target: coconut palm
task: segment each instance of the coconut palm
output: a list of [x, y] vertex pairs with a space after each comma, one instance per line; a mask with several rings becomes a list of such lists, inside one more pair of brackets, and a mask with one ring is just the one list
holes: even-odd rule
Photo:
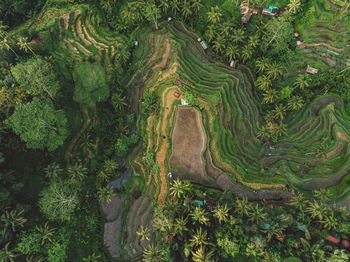
[[123, 109], [127, 106], [126, 99], [125, 97], [118, 93], [113, 93], [111, 97], [111, 104], [115, 110], [116, 111], [123, 111]]
[[293, 14], [297, 13], [297, 12], [299, 9], [301, 5], [300, 0], [290, 0], [290, 3], [288, 5], [288, 10], [287, 8], [288, 12], [289, 12]]
[[216, 53], [220, 53], [223, 49], [225, 46], [225, 41], [223, 37], [219, 36], [213, 41], [213, 49], [214, 49]]
[[267, 217], [267, 213], [264, 212], [264, 209], [257, 204], [250, 206], [248, 213], [249, 213], [249, 217], [248, 220], [249, 220], [255, 224], [259, 224]]
[[187, 181], [184, 182], [178, 179], [174, 180], [172, 185], [170, 189], [170, 195], [175, 198], [179, 199], [180, 198], [189, 192], [191, 188], [191, 184]]
[[285, 106], [282, 104], [278, 104], [280, 105], [276, 105], [273, 111], [273, 112], [275, 115], [276, 119], [278, 119], [283, 120], [284, 118], [284, 114], [286, 110]]
[[145, 240], [150, 240], [150, 230], [148, 226], [145, 226], [145, 228], [142, 224], [140, 227], [140, 229], [137, 233], [136, 231], [137, 235], [141, 236], [141, 240], [147, 239]]
[[201, 0], [191, 0], [191, 6], [195, 11], [197, 15], [203, 5], [201, 2]]
[[55, 228], [50, 228], [50, 225], [49, 227], [48, 222], [47, 222], [43, 225], [45, 226], [38, 226], [38, 224], [35, 228], [38, 235], [41, 240], [41, 245], [45, 244], [46, 241], [52, 242], [52, 238], [53, 238], [55, 232]]
[[63, 169], [60, 166], [60, 165], [54, 162], [50, 164], [45, 168], [44, 167], [45, 176], [50, 179], [54, 178], [58, 178], [63, 173]]
[[21, 37], [18, 38], [18, 42], [17, 43], [20, 49], [25, 51], [26, 52], [30, 51], [33, 55], [35, 55], [34, 51], [31, 49], [27, 41], [27, 39], [21, 36]]
[[225, 206], [220, 205], [216, 206], [217, 207], [213, 210], [214, 216], [215, 217], [217, 218], [220, 224], [222, 223], [220, 222], [226, 222], [228, 218], [228, 216], [229, 208], [227, 208], [227, 204], [223, 205]]
[[170, 2], [170, 6], [172, 10], [176, 15], [179, 10], [180, 12], [180, 1], [178, 0], [173, 0]]
[[299, 74], [296, 78], [294, 84], [294, 86], [300, 88], [302, 91], [305, 88], [310, 86], [310, 79], [308, 75], [304, 74]]
[[74, 165], [69, 167], [67, 170], [68, 174], [73, 181], [80, 182], [86, 177], [88, 173], [88, 169], [85, 167], [80, 163], [75, 163]]
[[278, 94], [276, 90], [272, 89], [271, 90], [267, 90], [263, 95], [264, 98], [263, 99], [264, 103], [272, 103], [278, 98]]
[[88, 258], [83, 258], [83, 261], [86, 262], [96, 262], [100, 261], [101, 255], [97, 255], [94, 253], [92, 253], [92, 254], [87, 257]]
[[80, 138], [80, 147], [81, 149], [86, 148], [90, 148], [94, 145], [93, 144], [91, 140], [91, 135], [87, 132], [85, 132]]
[[309, 204], [307, 208], [306, 209], [307, 213], [309, 213], [311, 214], [311, 218], [317, 218], [320, 220], [322, 220], [325, 216], [327, 212], [327, 208], [325, 204], [323, 202], [313, 201], [311, 202], [309, 202]]
[[275, 62], [271, 63], [270, 63], [266, 71], [267, 71], [267, 75], [272, 79], [276, 79], [277, 78], [281, 75], [283, 74], [283, 69], [281, 65]]
[[257, 74], [260, 70], [262, 72], [266, 71], [269, 67], [271, 63], [270, 59], [265, 57], [257, 59], [255, 65], [258, 69]]
[[113, 198], [114, 194], [113, 188], [109, 187], [111, 186], [107, 186], [105, 187], [99, 188], [97, 194], [99, 200], [104, 202], [109, 203], [112, 201], [112, 196]]
[[46, 259], [40, 256], [31, 255], [31, 256], [26, 257], [26, 262], [42, 262], [46, 260]]
[[160, 247], [155, 245], [153, 243], [149, 245], [147, 249], [146, 247], [143, 252], [143, 261], [146, 262], [157, 262], [164, 261], [162, 251]]
[[103, 170], [108, 173], [112, 173], [116, 171], [117, 169], [118, 171], [119, 165], [115, 160], [111, 159], [108, 159], [104, 161]]
[[182, 216], [180, 217], [175, 219], [175, 223], [174, 227], [177, 234], [183, 235], [184, 230], [185, 231], [188, 231], [187, 224], [187, 218], [185, 218]]
[[298, 96], [293, 96], [288, 99], [287, 104], [288, 109], [293, 110], [300, 110], [303, 106], [304, 101], [302, 97]]
[[211, 259], [214, 257], [214, 250], [209, 250], [207, 253], [204, 246], [200, 246], [199, 248], [194, 251], [191, 251], [192, 255], [192, 258], [193, 262], [212, 262], [215, 260]]
[[328, 230], [335, 230], [337, 228], [338, 224], [338, 219], [333, 215], [335, 214], [327, 214], [329, 215], [325, 215], [324, 218], [320, 220], [320, 223], [323, 224], [324, 228]]
[[241, 57], [243, 61], [244, 62], [245, 62], [251, 58], [253, 54], [253, 50], [252, 49], [249, 45], [245, 45], [242, 49], [241, 53]]
[[188, 17], [188, 16], [192, 15], [193, 12], [192, 11], [191, 7], [190, 2], [189, 2], [185, 0], [183, 3], [182, 7], [181, 12], [184, 17], [185, 21]]
[[209, 42], [213, 39], [214, 39], [217, 33], [215, 25], [211, 24], [213, 25], [209, 25], [205, 33], [205, 35]]
[[22, 210], [18, 212], [16, 210], [12, 210], [10, 211], [6, 210], [1, 216], [1, 221], [4, 222], [5, 226], [5, 227], [10, 226], [11, 226], [13, 232], [15, 232], [17, 227], [24, 227], [24, 225], [27, 221], [27, 219], [22, 216], [24, 214], [24, 210]]
[[269, 138], [271, 137], [271, 132], [269, 127], [267, 126], [263, 126], [261, 127], [260, 127], [258, 131], [257, 136], [258, 137], [262, 139]]
[[229, 44], [225, 51], [226, 55], [229, 59], [229, 61], [233, 60], [238, 58], [239, 52], [238, 47], [232, 44]]
[[268, 111], [264, 117], [264, 120], [267, 122], [271, 122], [277, 119], [276, 118], [276, 117], [273, 111]]
[[280, 124], [275, 126], [273, 130], [273, 133], [279, 136], [282, 136], [286, 134], [287, 133], [287, 129], [285, 125], [284, 123], [283, 125], [282, 121]]
[[235, 30], [234, 30], [232, 34], [231, 39], [234, 43], [239, 44], [237, 43], [242, 43], [244, 41], [245, 37], [245, 32], [240, 28]]
[[229, 36], [233, 27], [232, 23], [230, 22], [232, 21], [225, 21], [222, 25], [220, 29], [221, 31], [221, 35], [223, 35], [226, 39]]
[[249, 216], [250, 204], [247, 199], [248, 198], [244, 198], [240, 199], [237, 199], [236, 198], [234, 207], [235, 213], [236, 213], [241, 217], [245, 216]]
[[191, 215], [193, 220], [199, 222], [200, 224], [209, 225], [209, 221], [208, 214], [204, 209], [199, 206], [197, 206], [194, 210], [190, 215]]
[[191, 239], [190, 240], [190, 245], [193, 247], [201, 246], [205, 246], [209, 244], [208, 240], [207, 233], [205, 230], [204, 232], [200, 226], [193, 235]]
[[263, 250], [260, 248], [254, 243], [251, 242], [247, 244], [245, 255], [248, 257], [254, 259], [251, 261], [259, 261], [259, 258], [263, 256], [264, 254]]
[[169, 2], [168, 0], [160, 0], [159, 3], [159, 8], [162, 8], [160, 9], [164, 12], [162, 13], [167, 13], [170, 7]]
[[269, 90], [272, 85], [272, 81], [271, 80], [268, 76], [264, 75], [262, 75], [257, 78], [256, 84], [258, 88], [259, 89], [263, 91], [265, 91]]
[[12, 43], [11, 39], [7, 36], [6, 36], [1, 40], [0, 41], [0, 50], [3, 49], [7, 50], [7, 51], [11, 50], [16, 56], [16, 57], [18, 56], [16, 52], [12, 49], [11, 45]]
[[214, 24], [219, 23], [221, 20], [222, 15], [223, 15], [219, 7], [217, 6], [213, 7], [211, 7], [210, 11], [207, 12], [208, 18], [209, 21]]
[[250, 46], [252, 48], [256, 48], [259, 44], [259, 36], [257, 35], [251, 35], [253, 36], [249, 36], [248, 41], [248, 46]]
[[18, 251], [15, 249], [9, 249], [10, 243], [6, 243], [3, 249], [0, 250], [0, 262], [15, 262], [15, 258], [20, 255], [15, 253]]
[[308, 204], [308, 202], [304, 197], [302, 193], [298, 193], [297, 195], [290, 199], [292, 200], [289, 201], [289, 205], [293, 206], [299, 210], [299, 211], [303, 212], [305, 211]]

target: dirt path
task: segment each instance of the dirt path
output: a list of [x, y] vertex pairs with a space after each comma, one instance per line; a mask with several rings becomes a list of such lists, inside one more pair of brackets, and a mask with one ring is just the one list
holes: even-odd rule
[[167, 67], [166, 66], [168, 62], [171, 52], [171, 46], [170, 41], [168, 38], [164, 41], [166, 41], [166, 49], [164, 55], [163, 53], [162, 61], [158, 64], [153, 67], [152, 70], [155, 70], [159, 68], [163, 69]]
[[350, 143], [350, 140], [345, 134], [342, 130], [337, 130], [336, 134], [338, 138], [339, 138], [347, 142], [348, 143]]
[[347, 48], [350, 47], [350, 45], [348, 45], [344, 48], [338, 48], [334, 47], [327, 43], [321, 42], [317, 43], [313, 43], [307, 44], [309, 43], [303, 43], [298, 46], [299, 49], [302, 49], [306, 47], [313, 46], [326, 46], [334, 50], [339, 51], [344, 51], [346, 47]]
[[156, 161], [159, 165], [160, 187], [160, 192], [158, 198], [158, 204], [164, 204], [168, 193], [168, 190], [166, 168], [165, 169], [166, 163], [165, 163], [167, 152], [167, 144], [169, 140], [166, 133], [167, 125], [167, 119], [169, 115], [171, 107], [174, 102], [179, 99], [174, 96], [174, 92], [180, 92], [177, 86], [171, 86], [173, 87], [166, 88], [163, 93], [162, 98], [162, 104], [163, 112], [159, 113], [162, 117], [158, 123], [157, 129], [158, 139], [161, 136], [162, 141], [159, 149], [156, 154]]

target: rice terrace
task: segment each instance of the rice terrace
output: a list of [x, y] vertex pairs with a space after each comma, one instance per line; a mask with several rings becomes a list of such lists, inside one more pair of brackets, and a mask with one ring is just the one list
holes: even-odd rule
[[350, 256], [350, 0], [157, 0], [2, 0], [0, 8], [0, 262], [44, 261], [53, 262], [77, 261], [212, 262], [348, 262]]

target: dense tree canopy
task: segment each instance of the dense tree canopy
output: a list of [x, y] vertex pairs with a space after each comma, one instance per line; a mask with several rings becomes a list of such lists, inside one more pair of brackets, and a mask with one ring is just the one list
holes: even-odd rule
[[84, 104], [88, 106], [95, 106], [96, 102], [101, 102], [106, 101], [110, 94], [110, 91], [108, 86], [106, 73], [103, 67], [96, 64], [92, 64], [87, 62], [84, 62], [75, 67], [73, 72], [73, 76], [75, 84], [73, 99], [78, 102]]
[[26, 142], [28, 148], [39, 149], [47, 148], [50, 152], [62, 145], [66, 138], [68, 133], [67, 126], [67, 120], [64, 112], [60, 110], [55, 110], [53, 103], [48, 99], [41, 99], [35, 98], [33, 101], [28, 103], [19, 105], [15, 110], [12, 116], [5, 121], [21, 139]]

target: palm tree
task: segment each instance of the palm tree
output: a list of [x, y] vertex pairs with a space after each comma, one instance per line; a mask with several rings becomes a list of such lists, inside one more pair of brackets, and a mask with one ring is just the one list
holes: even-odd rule
[[207, 252], [206, 253], [205, 248], [204, 246], [200, 246], [200, 247], [193, 252], [194, 251], [191, 251], [192, 255], [192, 258], [193, 262], [213, 262], [214, 260], [212, 259], [214, 255], [214, 250], [211, 250]]
[[257, 78], [256, 84], [258, 88], [259, 89], [263, 91], [265, 91], [269, 90], [272, 85], [272, 81], [271, 80], [268, 76], [264, 75], [262, 75]]
[[54, 162], [50, 164], [45, 168], [44, 167], [45, 176], [50, 179], [58, 178], [63, 172], [63, 170], [60, 166], [60, 165]]
[[24, 210], [22, 210], [18, 212], [15, 210], [11, 210], [10, 212], [6, 210], [1, 216], [1, 221], [4, 222], [5, 226], [5, 227], [10, 226], [11, 226], [13, 232], [15, 232], [17, 227], [24, 227], [24, 225], [27, 221], [27, 219], [22, 216], [24, 214]]
[[208, 19], [208, 20], [214, 24], [219, 23], [221, 21], [222, 13], [219, 7], [217, 6], [213, 7], [211, 7], [211, 9], [208, 13], [207, 11]]
[[222, 25], [221, 29], [221, 33], [226, 39], [229, 36], [232, 29], [233, 28], [232, 25], [231, 21], [225, 21]]
[[271, 63], [270, 59], [265, 57], [257, 59], [255, 65], [258, 69], [257, 74], [259, 71], [263, 72], [268, 69]]
[[253, 52], [250, 46], [249, 45], [245, 45], [242, 49], [241, 53], [241, 57], [243, 61], [244, 62], [245, 62], [251, 58], [253, 54]]
[[170, 6], [173, 12], [175, 12], [176, 15], [179, 10], [180, 12], [180, 5], [179, 0], [173, 0], [170, 2]]
[[178, 179], [177, 179], [175, 180], [174, 180], [172, 185], [170, 189], [170, 195], [173, 197], [178, 199], [189, 192], [191, 188], [191, 184], [187, 181], [184, 182]]
[[115, 160], [111, 159], [108, 159], [104, 161], [103, 170], [108, 173], [112, 173], [116, 171], [117, 169], [118, 171], [119, 165]]
[[232, 34], [231, 39], [233, 42], [237, 44], [243, 42], [245, 37], [245, 32], [240, 28], [235, 30], [234, 30]]
[[273, 111], [273, 112], [275, 115], [276, 119], [278, 119], [283, 120], [284, 118], [284, 114], [286, 110], [285, 106], [282, 104], [278, 104], [280, 105], [276, 105]]
[[169, 1], [167, 0], [160, 0], [159, 7], [162, 9], [163, 13], [167, 13], [169, 9], [170, 5], [169, 6]]
[[80, 141], [80, 148], [90, 148], [94, 145], [93, 144], [91, 140], [91, 135], [87, 132], [86, 132], [81, 136]]
[[18, 38], [18, 42], [17, 43], [20, 49], [25, 51], [26, 52], [30, 51], [34, 56], [35, 54], [33, 50], [32, 50], [28, 44], [27, 39], [21, 36], [21, 37]]
[[214, 49], [216, 53], [220, 53], [223, 49], [225, 45], [225, 42], [223, 37], [219, 36], [213, 41], [213, 49]]
[[213, 39], [214, 39], [217, 33], [215, 25], [211, 24], [213, 25], [209, 25], [205, 33], [205, 35], [207, 38], [209, 42]]
[[234, 44], [229, 44], [225, 51], [226, 53], [226, 55], [229, 59], [229, 61], [233, 60], [238, 58], [239, 51], [237, 46], [233, 45]]
[[287, 129], [285, 125], [284, 123], [283, 125], [282, 121], [280, 124], [275, 126], [273, 130], [274, 134], [279, 135], [277, 136], [282, 136], [286, 134], [287, 133]]
[[257, 204], [254, 205], [253, 204], [249, 210], [249, 217], [248, 219], [255, 224], [260, 224], [267, 216], [267, 215], [264, 211], [264, 209]]
[[305, 199], [302, 193], [298, 193], [297, 195], [290, 199], [292, 200], [289, 201], [289, 205], [293, 206], [299, 210], [299, 211], [303, 212], [305, 211], [308, 204], [308, 200]]
[[164, 261], [162, 251], [159, 246], [155, 246], [153, 243], [149, 245], [149, 247], [144, 249], [143, 254], [143, 261], [146, 262], [157, 262]]
[[87, 257], [88, 258], [83, 258], [83, 261], [86, 262], [96, 262], [100, 261], [101, 255], [97, 255], [94, 253], [92, 253], [92, 254]]
[[302, 91], [305, 87], [309, 87], [310, 83], [309, 82], [310, 80], [308, 75], [304, 74], [299, 74], [296, 78], [294, 84], [294, 86], [300, 88]]
[[220, 222], [226, 222], [228, 218], [228, 216], [229, 208], [227, 208], [227, 204], [223, 205], [225, 206], [220, 205], [218, 206], [213, 210], [214, 216], [215, 217], [217, 218], [220, 224], [222, 223]]
[[118, 93], [113, 93], [111, 99], [111, 103], [115, 111], [123, 111], [124, 107], [127, 105], [125, 97]]
[[248, 46], [250, 46], [252, 48], [256, 48], [259, 44], [259, 39], [258, 35], [251, 35], [253, 36], [249, 36], [248, 41]]
[[257, 245], [255, 243], [249, 242], [246, 248], [246, 256], [253, 259], [253, 261], [258, 261], [259, 257], [263, 256], [264, 254], [263, 250], [257, 247]]
[[185, 21], [188, 17], [188, 16], [192, 15], [193, 12], [192, 11], [191, 6], [189, 2], [185, 0], [183, 3], [182, 7], [181, 12], [184, 17]]
[[97, 175], [98, 178], [102, 181], [107, 182], [112, 178], [112, 174], [108, 172], [103, 171], [105, 170], [100, 170]]
[[189, 214], [191, 215], [193, 220], [199, 222], [200, 224], [209, 225], [209, 221], [208, 214], [204, 209], [199, 206], [197, 206], [193, 212], [193, 213]]
[[275, 79], [279, 77], [279, 76], [283, 74], [283, 70], [281, 65], [275, 62], [273, 63], [272, 63], [268, 66], [267, 70], [267, 74], [271, 79]]
[[293, 110], [300, 110], [303, 106], [304, 101], [302, 97], [298, 96], [291, 96], [293, 97], [289, 98], [287, 103], [288, 109]]
[[15, 252], [18, 250], [14, 249], [10, 250], [9, 247], [10, 243], [6, 243], [4, 248], [1, 250], [0, 251], [0, 262], [15, 262], [15, 258], [18, 256], [20, 256]]
[[272, 89], [271, 90], [267, 90], [263, 95], [264, 98], [263, 99], [264, 103], [272, 103], [278, 98], [278, 94], [276, 90]]
[[98, 199], [101, 201], [105, 201], [103, 202], [110, 203], [112, 200], [112, 196], [113, 198], [114, 194], [113, 188], [109, 187], [111, 186], [107, 186], [105, 187], [99, 188], [98, 193], [97, 191]]
[[70, 177], [73, 181], [81, 182], [87, 175], [88, 171], [89, 170], [80, 163], [75, 163], [74, 165], [69, 167], [67, 170], [68, 173]]
[[31, 255], [31, 256], [26, 257], [26, 262], [44, 262], [46, 259], [40, 256]]
[[263, 127], [259, 128], [257, 135], [257, 137], [262, 138], [260, 139], [270, 138], [271, 136], [271, 132], [269, 127], [265, 125], [266, 126], [261, 126]]
[[288, 5], [288, 12], [289, 12], [293, 14], [297, 13], [297, 12], [301, 5], [300, 0], [290, 0], [290, 3]]
[[196, 13], [197, 15], [200, 10], [202, 6], [201, 0], [191, 0], [191, 6], [195, 11], [196, 9]]
[[185, 218], [182, 216], [180, 217], [175, 219], [175, 224], [174, 226], [176, 233], [180, 234], [182, 236], [184, 231], [188, 231], [188, 229], [186, 225], [187, 225], [187, 218]]
[[243, 198], [241, 199], [236, 199], [235, 202], [235, 207], [234, 205], [235, 213], [236, 213], [241, 217], [245, 216], [249, 216], [250, 212], [249, 214], [250, 206], [250, 202], [249, 204], [247, 198]]
[[264, 120], [267, 122], [272, 122], [272, 121], [276, 120], [276, 119], [275, 115], [273, 111], [268, 111], [264, 117]]
[[5, 36], [0, 42], [0, 50], [3, 49], [7, 50], [7, 51], [11, 50], [16, 56], [17, 57], [18, 57], [17, 53], [12, 49], [11, 45], [11, 41], [8, 36]]
[[200, 226], [193, 235], [193, 236], [190, 240], [190, 244], [192, 247], [203, 246], [208, 245], [209, 244], [208, 240], [207, 233], [205, 230], [204, 232]]
[[150, 240], [150, 230], [148, 226], [145, 226], [145, 228], [142, 224], [140, 227], [140, 231], [136, 232], [137, 234], [137, 235], [141, 236], [141, 241], [145, 239], [148, 240]]
[[322, 220], [324, 218], [327, 211], [327, 208], [323, 202], [313, 201], [311, 202], [309, 202], [309, 204], [307, 208], [306, 209], [307, 213], [309, 213], [311, 214], [311, 218], [317, 218], [320, 220]]
[[332, 230], [330, 229], [335, 230], [337, 228], [338, 224], [338, 219], [333, 215], [335, 214], [327, 214], [329, 215], [325, 215], [323, 219], [320, 220], [320, 223], [323, 224], [324, 228], [328, 229], [326, 230]]
[[42, 245], [48, 240], [50, 242], [52, 242], [52, 237], [53, 237], [55, 232], [55, 228], [50, 228], [47, 221], [44, 225], [45, 226], [36, 226], [35, 228], [38, 234], [40, 239], [41, 239], [41, 245]]

